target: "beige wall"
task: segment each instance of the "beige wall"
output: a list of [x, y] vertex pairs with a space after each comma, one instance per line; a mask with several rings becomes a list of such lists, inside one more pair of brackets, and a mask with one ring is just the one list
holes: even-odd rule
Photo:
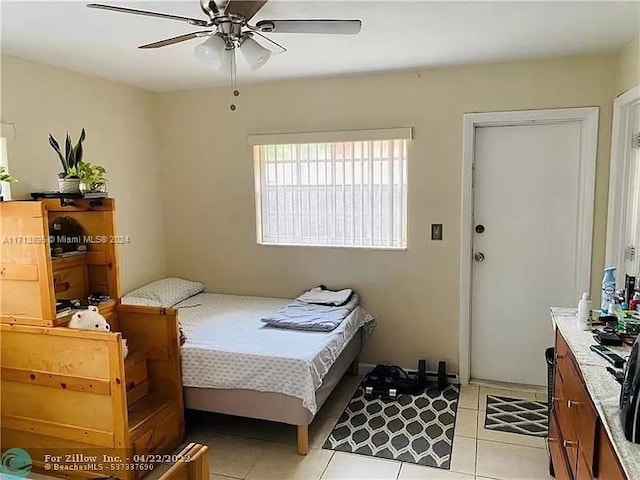
[[[332, 287], [355, 287], [362, 295], [365, 307], [377, 316], [380, 325], [363, 358], [366, 363], [391, 362], [411, 366], [420, 358], [448, 360], [451, 369], [457, 371], [462, 122], [464, 112], [599, 106], [601, 110], [598, 154], [592, 292], [598, 292], [604, 253], [612, 99], [614, 92], [616, 59], [610, 55], [431, 70], [421, 72], [358, 76], [244, 87], [235, 113], [229, 111], [230, 93], [228, 88], [215, 88], [158, 95], [157, 117], [165, 181], [165, 215], [168, 273], [203, 281], [211, 291], [289, 297], [321, 282]], [[413, 126], [415, 135], [409, 149], [408, 221], [408, 250], [403, 252], [344, 249], [271, 247], [256, 245], [252, 153], [245, 139], [249, 133], [311, 131], [388, 127]], [[444, 223], [444, 242], [429, 241], [430, 223]]]
[[48, 143], [49, 131], [60, 141], [68, 130], [76, 141], [82, 127], [86, 128], [85, 160], [106, 166], [109, 192], [117, 201], [117, 226], [119, 235], [129, 235], [132, 243], [120, 247], [121, 271], [121, 285], [123, 292], [164, 275], [165, 269], [165, 245], [162, 206], [160, 165], [157, 156], [157, 144], [153, 125], [154, 95], [143, 90], [17, 58], [2, 56], [2, 122], [15, 124], [16, 137], [7, 144], [10, 172], [21, 181], [11, 187], [14, 199], [28, 198], [31, 191], [53, 190], [57, 188], [57, 174], [60, 169], [59, 161]]
[[626, 91], [635, 86], [640, 84], [640, 32], [618, 53], [617, 58], [616, 83], [616, 96]]
[[[363, 359], [367, 363], [392, 362], [411, 366], [417, 358], [444, 359], [457, 371], [458, 347], [458, 292], [462, 115], [466, 112], [569, 107], [597, 105], [601, 107], [597, 174], [592, 293], [597, 299], [604, 252], [612, 99], [615, 94], [639, 81], [633, 68], [638, 39], [620, 54], [430, 70], [421, 72], [359, 76], [242, 87], [237, 112], [229, 112], [230, 93], [227, 87], [158, 94], [16, 58], [2, 56], [2, 121], [16, 124], [16, 138], [9, 144], [9, 159], [12, 173], [23, 180], [13, 187], [14, 198], [26, 198], [31, 190], [54, 189], [59, 165], [47, 142], [47, 135], [63, 136], [68, 129], [75, 136], [83, 126], [87, 129], [86, 159], [107, 166], [110, 194], [118, 200], [118, 233], [131, 236], [132, 244], [121, 247], [123, 291], [164, 275], [168, 273], [204, 281], [210, 291], [289, 297], [319, 282], [335, 287], [353, 286], [361, 293], [366, 307], [378, 317], [379, 327]], [[415, 137], [410, 146], [408, 240], [407, 252], [258, 246], [255, 242], [252, 151], [245, 141], [248, 133], [391, 127], [413, 125]], [[431, 243], [428, 239], [430, 223], [444, 223], [444, 242]]]

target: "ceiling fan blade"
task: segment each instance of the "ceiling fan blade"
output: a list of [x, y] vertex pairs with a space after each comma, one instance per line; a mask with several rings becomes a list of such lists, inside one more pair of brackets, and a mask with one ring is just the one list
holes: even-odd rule
[[256, 23], [256, 27], [263, 33], [302, 33], [325, 34], [356, 34], [360, 32], [362, 24], [361, 20], [263, 20]]
[[93, 4], [87, 4], [88, 8], [98, 9], [131, 14], [175, 20], [185, 22], [192, 25], [205, 26], [210, 26], [211, 24], [205, 20], [155, 12], [127, 8], [123, 7], [100, 4]]
[[211, 36], [215, 31], [200, 31], [174, 37], [159, 41], [143, 45], [138, 47], [140, 49], [151, 49], [158, 48], [179, 43], [200, 37]]
[[274, 52], [272, 49], [273, 55], [279, 55], [288, 51], [288, 49], [282, 45], [275, 41], [262, 34], [258, 31], [256, 30], [252, 30], [251, 34], [253, 35], [257, 35], [268, 42], [275, 46], [278, 50]]
[[234, 14], [245, 18], [246, 21], [249, 21], [252, 17], [256, 15], [259, 10], [267, 3], [267, 0], [231, 0], [228, 4], [225, 11], [226, 14]]

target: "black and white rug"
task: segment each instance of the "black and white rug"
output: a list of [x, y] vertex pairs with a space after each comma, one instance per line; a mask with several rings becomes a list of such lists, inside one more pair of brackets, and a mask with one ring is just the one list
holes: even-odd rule
[[545, 437], [548, 433], [548, 404], [542, 402], [497, 396], [487, 395], [487, 403], [484, 427], [488, 429], [505, 432], [521, 434], [539, 437]]
[[422, 394], [413, 396], [403, 395], [394, 401], [378, 399], [370, 400], [365, 399], [363, 387], [359, 387], [322, 448], [414, 463], [427, 466], [449, 469], [450, 465], [459, 391], [458, 385], [450, 385], [441, 392], [434, 388], [430, 388]]

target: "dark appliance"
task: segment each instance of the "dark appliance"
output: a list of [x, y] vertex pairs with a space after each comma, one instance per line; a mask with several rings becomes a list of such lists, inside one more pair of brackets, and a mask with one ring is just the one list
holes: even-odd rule
[[638, 284], [638, 280], [637, 276], [625, 274], [625, 302], [630, 303], [633, 298], [634, 294], [636, 290], [640, 285]]
[[640, 335], [633, 345], [631, 354], [626, 364], [623, 384], [620, 399], [621, 417], [621, 421], [626, 438], [630, 441], [636, 443], [640, 443], [640, 357]]
[[396, 400], [399, 395], [417, 395], [424, 392], [426, 385], [426, 360], [420, 360], [418, 366], [418, 371], [414, 373], [408, 372], [397, 366], [378, 365], [370, 372], [365, 377], [362, 383], [365, 394], [365, 398], [369, 400], [381, 397], [388, 400]]

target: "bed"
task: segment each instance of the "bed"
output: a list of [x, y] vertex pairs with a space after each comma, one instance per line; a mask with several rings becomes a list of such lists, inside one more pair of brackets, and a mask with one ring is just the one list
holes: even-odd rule
[[308, 425], [345, 373], [351, 368], [357, 370], [358, 355], [375, 326], [373, 318], [360, 307], [351, 312], [337, 328], [330, 332], [311, 332], [265, 327], [260, 318], [289, 304], [292, 300], [284, 299], [203, 293], [199, 293], [174, 305], [186, 339], [181, 349], [185, 408], [281, 422], [297, 426], [298, 452], [305, 455], [308, 451]]

